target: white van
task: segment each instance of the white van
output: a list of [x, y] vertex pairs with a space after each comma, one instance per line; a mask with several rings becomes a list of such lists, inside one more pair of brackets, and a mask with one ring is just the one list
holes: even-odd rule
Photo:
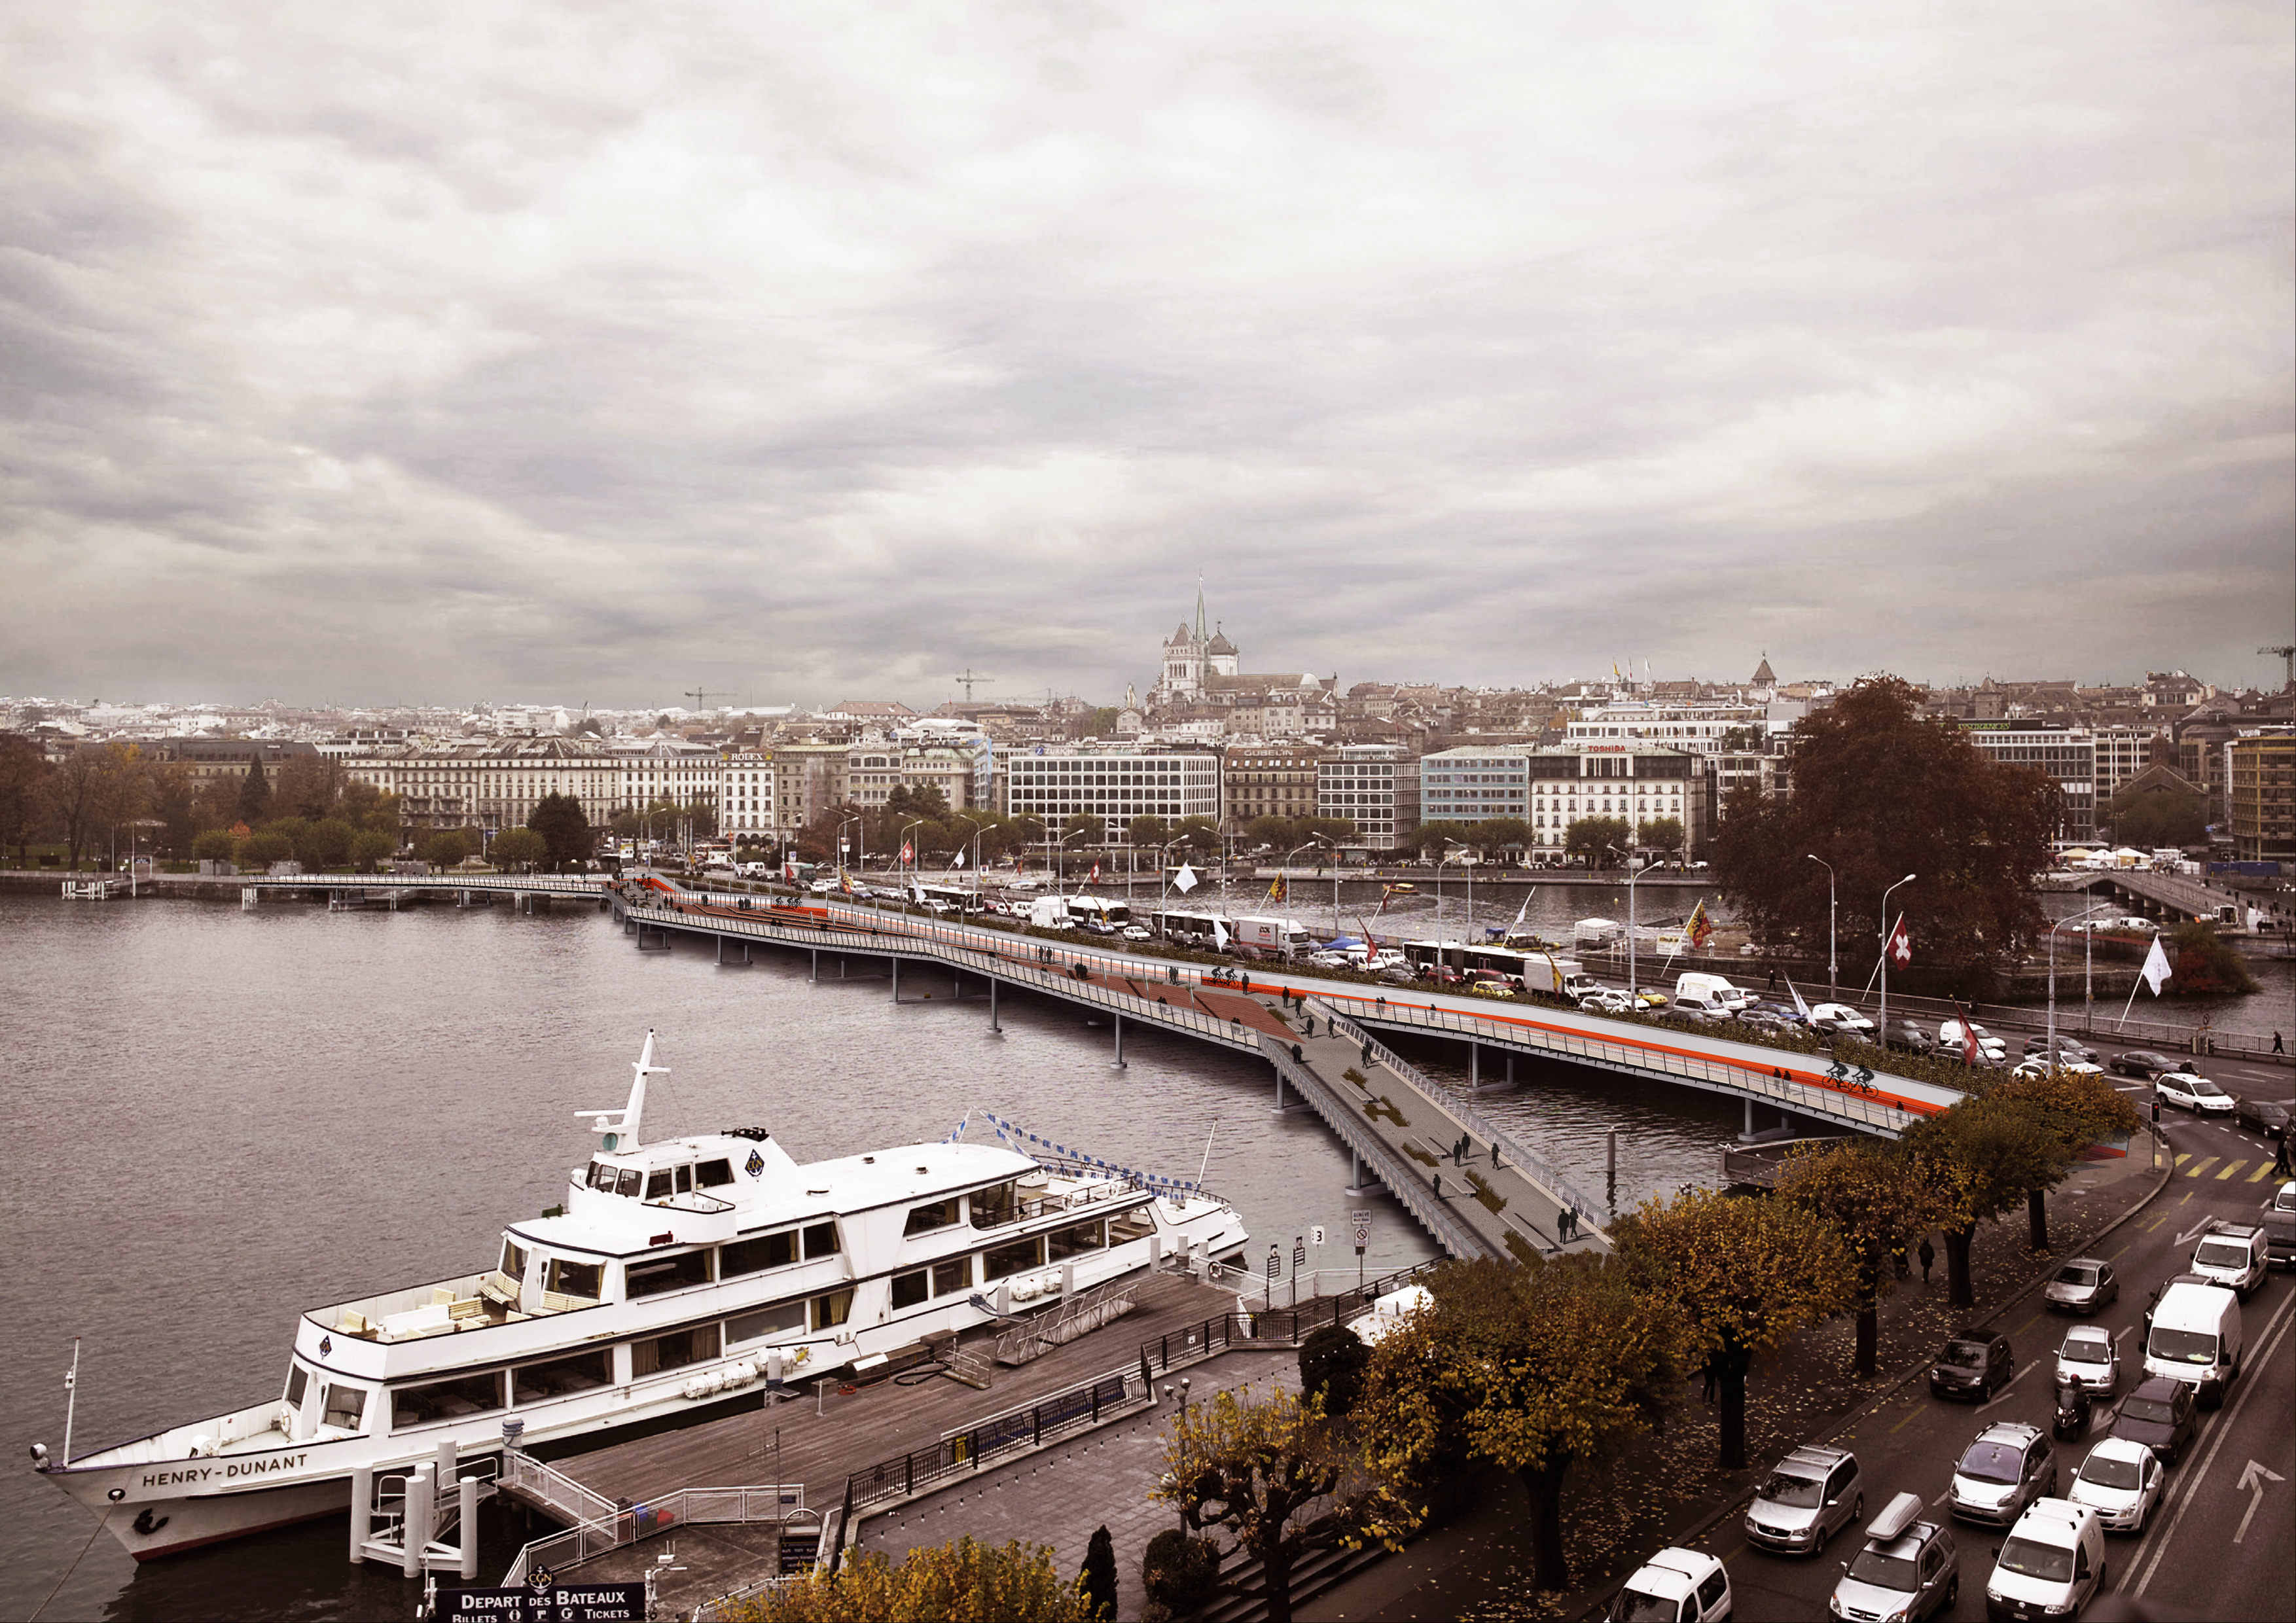
[[1751, 1004], [1756, 999], [1751, 992], [1734, 987], [1726, 977], [1708, 972], [1685, 971], [1677, 977], [1675, 996], [1700, 998], [1732, 1012]]
[[2200, 1403], [2211, 1406], [2220, 1403], [2225, 1390], [2237, 1373], [2243, 1346], [2243, 1321], [2238, 1298], [2233, 1290], [2214, 1284], [2176, 1283], [2169, 1285], [2153, 1309], [2151, 1332], [2145, 1347], [2144, 1368], [2147, 1376], [2164, 1376], [2194, 1385]]
[[2105, 1582], [2106, 1563], [2100, 1518], [2095, 1509], [2065, 1499], [2044, 1496], [2030, 1505], [2010, 1530], [1999, 1550], [1987, 1587], [1988, 1616], [2023, 1618], [2062, 1617], [2078, 1613]]
[[2230, 1289], [2243, 1301], [2264, 1283], [2268, 1265], [2265, 1232], [2262, 1225], [2218, 1220], [2210, 1231], [2202, 1236], [2191, 1263], [2191, 1271]]
[[[1991, 1034], [1980, 1025], [1971, 1022], [1970, 1030], [1975, 1035], [1980, 1062], [1996, 1065], [2006, 1064], [2006, 1046], [2004, 1041]], [[1947, 1057], [1960, 1057], [1964, 1052], [1964, 1032], [1963, 1021], [1949, 1019], [1940, 1024], [1937, 1037], [1937, 1045], [1939, 1053]]]

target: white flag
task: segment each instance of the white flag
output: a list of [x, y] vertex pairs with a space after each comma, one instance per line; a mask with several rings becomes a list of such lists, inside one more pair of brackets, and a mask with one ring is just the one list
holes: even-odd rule
[[953, 869], [961, 869], [964, 866], [965, 857], [964, 850], [960, 848], [955, 854], [951, 865]]
[[1219, 950], [1225, 950], [1228, 944], [1229, 938], [1222, 922], [1215, 918], [1214, 922], [1214, 932], [1216, 947]]
[[1199, 881], [1191, 866], [1184, 863], [1183, 866], [1175, 874], [1172, 881], [1173, 887], [1184, 894], [1193, 890]]
[[1806, 1024], [1812, 1021], [1811, 1010], [1788, 976], [1785, 981], [1800, 1018]]
[[2172, 968], [2161, 947], [2159, 937], [2154, 935], [2140, 973], [2156, 998], [2160, 994], [2162, 984], [2171, 978]]

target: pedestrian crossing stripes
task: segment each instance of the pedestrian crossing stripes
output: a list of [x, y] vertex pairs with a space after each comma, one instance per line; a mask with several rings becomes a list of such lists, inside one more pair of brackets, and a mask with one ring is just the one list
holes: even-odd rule
[[2217, 1164], [2222, 1159], [2215, 1156], [2210, 1156], [2202, 1160], [2185, 1174], [2189, 1178], [2198, 1178], [2210, 1168]]
[[[2176, 1158], [2176, 1167], [2187, 1179], [2199, 1179], [2212, 1167], [2218, 1166], [2223, 1158], [2212, 1156], [2197, 1159], [2188, 1153], [2180, 1153]], [[2223, 1169], [2215, 1173], [2213, 1181], [2231, 1180], [2251, 1163], [2244, 1156], [2223, 1164]], [[2253, 1184], [2262, 1181], [2272, 1176], [2274, 1163], [2269, 1160], [2258, 1160], [2255, 1169], [2243, 1181]]]

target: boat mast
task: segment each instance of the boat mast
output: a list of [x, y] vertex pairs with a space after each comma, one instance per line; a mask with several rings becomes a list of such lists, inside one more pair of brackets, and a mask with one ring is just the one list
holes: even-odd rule
[[635, 1075], [627, 1102], [620, 1110], [619, 1120], [610, 1119], [613, 1112], [608, 1108], [578, 1110], [577, 1116], [593, 1118], [593, 1130], [603, 1136], [603, 1148], [609, 1152], [638, 1148], [648, 1078], [651, 1074], [667, 1074], [670, 1068], [653, 1065], [655, 1033], [649, 1028], [640, 1057], [633, 1064]]

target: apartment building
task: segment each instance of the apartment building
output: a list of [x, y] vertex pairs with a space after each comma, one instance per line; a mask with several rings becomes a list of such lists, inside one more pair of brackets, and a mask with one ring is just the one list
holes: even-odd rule
[[1316, 811], [1322, 816], [1351, 819], [1357, 832], [1351, 846], [1374, 852], [1392, 851], [1405, 843], [1422, 822], [1418, 758], [1405, 750], [1392, 745], [1351, 743], [1326, 751], [1318, 761]]
[[1318, 766], [1324, 752], [1316, 746], [1300, 742], [1230, 746], [1222, 759], [1222, 827], [1232, 832], [1239, 832], [1258, 818], [1270, 816], [1299, 819], [1318, 815]]
[[1006, 757], [1003, 775], [1008, 815], [1034, 816], [1055, 831], [1071, 816], [1086, 813], [1103, 818], [1112, 837], [1120, 837], [1135, 816], [1155, 816], [1172, 824], [1190, 816], [1218, 820], [1221, 810], [1221, 759], [1216, 750], [1116, 745], [1078, 747], [1047, 745]]

